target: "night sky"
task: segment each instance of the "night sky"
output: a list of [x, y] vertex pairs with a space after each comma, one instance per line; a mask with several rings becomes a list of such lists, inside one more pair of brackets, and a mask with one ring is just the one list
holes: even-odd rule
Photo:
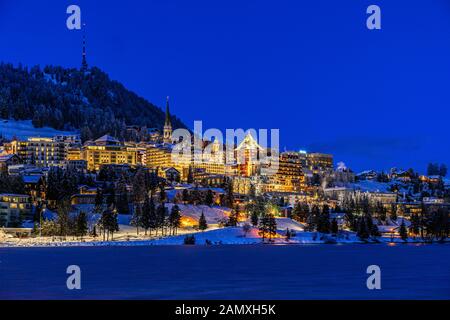
[[[449, 119], [450, 91], [450, 0], [343, 1], [321, 0], [302, 1], [230, 0], [156, 1], [58, 0], [24, 1], [0, 0], [0, 61], [29, 65], [46, 64], [79, 67], [81, 62], [81, 32], [66, 29], [66, 7], [71, 4], [80, 4], [83, 22], [87, 24], [88, 63], [99, 67], [137, 93], [162, 107], [168, 94], [172, 99], [172, 111], [192, 128], [194, 120], [203, 120], [203, 128], [279, 128], [282, 149], [333, 152], [336, 161], [343, 161], [356, 171], [372, 168], [381, 169], [414, 167], [423, 173], [429, 161], [450, 163]], [[380, 5], [382, 12], [382, 30], [367, 30], [366, 25], [366, 8], [371, 4]]]

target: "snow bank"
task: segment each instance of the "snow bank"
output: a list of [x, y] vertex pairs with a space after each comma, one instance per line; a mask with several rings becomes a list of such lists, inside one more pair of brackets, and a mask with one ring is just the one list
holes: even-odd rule
[[25, 140], [29, 137], [45, 137], [49, 138], [53, 137], [57, 135], [73, 135], [78, 133], [75, 131], [62, 131], [54, 129], [49, 127], [37, 128], [34, 127], [31, 120], [22, 120], [18, 121], [14, 120], [8, 120], [0, 119], [0, 132], [5, 138], [10, 139], [14, 136], [20, 139]]
[[296, 221], [289, 218], [276, 218], [277, 228], [277, 230], [284, 231], [286, 231], [286, 229], [295, 230], [293, 231], [299, 232], [304, 231], [305, 227], [302, 223]]

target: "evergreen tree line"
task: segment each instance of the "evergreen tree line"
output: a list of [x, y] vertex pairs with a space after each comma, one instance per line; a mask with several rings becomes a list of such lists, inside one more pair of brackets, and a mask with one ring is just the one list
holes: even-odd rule
[[152, 197], [147, 197], [145, 200], [143, 205], [137, 204], [133, 214], [131, 224], [136, 227], [137, 232], [139, 235], [139, 229], [142, 228], [147, 236], [147, 232], [151, 236], [153, 231], [157, 237], [159, 233], [163, 236], [168, 235], [176, 235], [181, 225], [181, 213], [178, 205], [173, 205], [170, 211], [166, 208], [164, 203], [161, 203], [156, 207]]
[[429, 209], [426, 205], [422, 204], [421, 211], [420, 213], [413, 213], [410, 218], [411, 224], [408, 231], [415, 237], [419, 237], [425, 241], [435, 241], [433, 240], [441, 241], [448, 237], [450, 233], [449, 207], [440, 207], [436, 209]]
[[258, 228], [258, 234], [262, 237], [262, 241], [265, 242], [265, 241], [272, 242], [277, 230], [277, 226], [276, 221], [274, 216], [269, 209], [270, 208], [270, 204], [264, 197], [260, 196], [255, 196], [254, 193], [246, 207], [247, 212], [249, 216], [252, 227]]
[[294, 207], [291, 213], [291, 218], [302, 223], [306, 225], [306, 231], [315, 231], [321, 233], [328, 234], [332, 234], [336, 235], [339, 231], [338, 224], [336, 218], [330, 219], [330, 208], [325, 204], [321, 209], [319, 206], [315, 205], [311, 207], [305, 203], [297, 202]]
[[[46, 220], [42, 217], [34, 224], [34, 233], [44, 236], [58, 236], [65, 240], [67, 236], [77, 237], [82, 240], [89, 232], [88, 223], [88, 217], [85, 211], [81, 211], [75, 214], [71, 214], [71, 206], [67, 199], [58, 203], [58, 206], [56, 211], [57, 215], [56, 219], [52, 220]], [[39, 227], [38, 223], [39, 220], [43, 223]], [[38, 214], [44, 214], [41, 210]]]
[[[56, 129], [65, 130], [80, 129], [83, 141], [96, 138], [104, 134], [109, 133], [123, 139], [127, 138], [126, 125], [135, 125], [161, 129], [165, 118], [164, 111], [128, 90], [121, 83], [109, 79], [108, 75], [96, 67], [91, 68], [88, 73], [72, 68], [66, 68], [55, 66], [47, 66], [42, 69], [38, 66], [30, 68], [24, 67], [20, 64], [16, 67], [11, 64], [0, 63], [0, 81], [2, 85], [0, 89], [0, 118], [5, 119], [26, 120], [31, 119], [35, 127], [49, 126]], [[172, 117], [172, 125], [176, 128], [185, 126], [178, 118]]]

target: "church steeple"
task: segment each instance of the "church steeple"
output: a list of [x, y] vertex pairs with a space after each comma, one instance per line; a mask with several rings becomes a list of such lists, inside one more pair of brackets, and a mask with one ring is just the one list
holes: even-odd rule
[[165, 121], [165, 126], [168, 125], [172, 126], [171, 125], [170, 113], [169, 106], [169, 96], [167, 96], [166, 100], [166, 104]]
[[82, 60], [81, 71], [86, 71], [88, 68], [88, 66], [86, 58], [86, 43], [85, 24], [83, 24], [83, 37], [82, 54]]
[[170, 114], [169, 105], [169, 97], [167, 97], [166, 104], [165, 121], [164, 125], [163, 140], [165, 143], [172, 143], [172, 127]]

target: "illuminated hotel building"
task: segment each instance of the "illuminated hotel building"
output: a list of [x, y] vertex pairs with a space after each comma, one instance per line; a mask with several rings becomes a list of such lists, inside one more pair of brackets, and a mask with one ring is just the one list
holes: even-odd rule
[[25, 220], [32, 219], [32, 207], [30, 199], [30, 196], [26, 195], [12, 194], [0, 194], [0, 227], [19, 227], [24, 219]]
[[237, 162], [237, 174], [241, 176], [252, 176], [256, 174], [259, 168], [259, 159], [260, 155], [264, 150], [256, 141], [251, 134], [247, 134], [243, 141], [239, 144], [235, 150], [235, 155]]
[[149, 145], [146, 150], [146, 154], [145, 156], [146, 162], [146, 166], [150, 168], [155, 169], [161, 170], [169, 168], [174, 168], [179, 171], [182, 180], [186, 180], [189, 172], [189, 167], [192, 166], [192, 156], [184, 157], [176, 157], [176, 159], [172, 159], [172, 152], [173, 150], [172, 145], [166, 144], [160, 145]]
[[88, 142], [83, 146], [82, 155], [82, 159], [87, 161], [87, 167], [89, 171], [99, 170], [102, 165], [107, 164], [119, 164], [137, 165], [137, 149], [132, 147], [127, 147], [111, 136], [106, 135], [92, 142]]
[[74, 146], [72, 147], [68, 147], [66, 151], [66, 160], [72, 161], [81, 160], [82, 160], [82, 151], [81, 147]]
[[302, 191], [305, 183], [305, 180], [302, 169], [302, 155], [297, 152], [284, 152], [280, 154], [279, 159], [278, 170], [274, 175], [270, 177], [271, 184], [273, 187], [272, 191], [285, 192], [297, 192]]
[[331, 154], [315, 153], [308, 153], [307, 156], [307, 165], [311, 171], [324, 171], [329, 169], [333, 169], [333, 157]]
[[34, 165], [42, 167], [53, 166], [57, 166], [61, 164], [65, 159], [65, 143], [63, 142], [56, 141], [50, 138], [29, 138], [27, 142], [27, 162]]
[[7, 150], [8, 153], [17, 154], [22, 160], [22, 161], [26, 162], [27, 158], [27, 145], [28, 145], [27, 141], [25, 141], [13, 140], [10, 145], [10, 149], [9, 147]]

